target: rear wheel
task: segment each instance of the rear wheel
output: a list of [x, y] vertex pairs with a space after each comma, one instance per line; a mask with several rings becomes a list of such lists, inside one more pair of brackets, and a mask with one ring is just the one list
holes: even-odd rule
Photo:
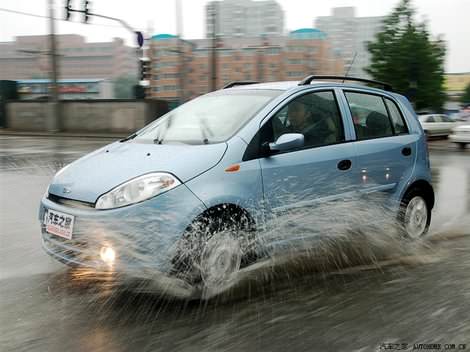
[[418, 188], [414, 188], [406, 193], [403, 199], [400, 207], [399, 218], [404, 236], [410, 239], [416, 240], [425, 235], [428, 231], [431, 219], [431, 210], [427, 201], [424, 192]]

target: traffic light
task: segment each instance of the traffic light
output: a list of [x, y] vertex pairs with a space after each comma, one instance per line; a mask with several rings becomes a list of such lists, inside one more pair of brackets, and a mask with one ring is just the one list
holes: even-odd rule
[[87, 23], [89, 18], [90, 11], [89, 4], [90, 6], [90, 1], [88, 0], [84, 0], [83, 3], [83, 12], [84, 16], [83, 19], [83, 23]]
[[68, 21], [70, 19], [71, 15], [71, 9], [72, 11], [71, 4], [71, 0], [66, 0], [65, 11], [65, 20]]
[[141, 58], [139, 59], [140, 63], [140, 80], [142, 81], [146, 81], [150, 80], [151, 73], [150, 64], [150, 59], [148, 58]]

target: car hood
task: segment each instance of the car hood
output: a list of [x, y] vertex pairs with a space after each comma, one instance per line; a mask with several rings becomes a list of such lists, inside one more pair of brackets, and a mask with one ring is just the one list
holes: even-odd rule
[[57, 173], [49, 187], [49, 193], [66, 198], [87, 202], [94, 203], [98, 197], [119, 185], [135, 177], [152, 172], [168, 172], [174, 175], [183, 182], [187, 181], [215, 166], [221, 159], [227, 148], [227, 144], [223, 143], [203, 145], [192, 145], [156, 144], [140, 143], [132, 141], [123, 143], [116, 142], [89, 154], [75, 161], [64, 168]]

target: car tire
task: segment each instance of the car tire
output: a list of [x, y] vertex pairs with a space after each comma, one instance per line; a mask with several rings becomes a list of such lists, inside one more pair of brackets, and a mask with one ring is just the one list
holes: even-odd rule
[[204, 289], [214, 291], [224, 288], [236, 279], [236, 276], [240, 269], [243, 253], [240, 242], [234, 230], [230, 229], [214, 233], [212, 237], [207, 240], [202, 250], [199, 261], [199, 272]]
[[427, 200], [426, 193], [419, 188], [413, 188], [407, 191], [401, 202], [398, 219], [402, 236], [411, 240], [417, 240], [425, 236], [429, 228], [431, 220], [431, 208]]
[[466, 143], [457, 143], [458, 147], [460, 150], [464, 150], [466, 147]]
[[254, 234], [248, 219], [245, 214], [237, 214], [223, 213], [218, 216], [203, 216], [196, 220], [188, 229], [183, 237], [179, 242], [177, 252], [172, 261], [173, 265], [172, 273], [177, 277], [183, 279], [191, 284], [200, 284], [206, 289], [213, 289], [224, 286], [232, 280], [241, 267], [253, 261], [252, 247]]

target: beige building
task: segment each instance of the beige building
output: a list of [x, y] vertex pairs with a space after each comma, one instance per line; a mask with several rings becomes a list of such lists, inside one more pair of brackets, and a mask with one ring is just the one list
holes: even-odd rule
[[461, 73], [448, 73], [444, 74], [445, 80], [444, 86], [449, 97], [460, 97], [463, 93], [465, 89], [470, 83], [470, 72], [465, 72]]
[[[216, 67], [216, 84], [217, 89], [232, 81], [243, 80], [268, 81], [299, 80], [310, 74], [341, 74], [344, 66], [342, 60], [333, 56], [328, 42], [324, 33], [315, 29], [308, 28], [294, 31], [287, 36], [234, 38], [222, 38], [218, 41]], [[149, 48], [149, 56], [151, 60], [151, 70], [150, 97], [175, 101], [180, 100], [181, 94], [187, 100], [210, 91], [211, 83], [211, 40], [205, 39], [186, 41], [169, 34], [160, 34], [152, 37]], [[180, 51], [184, 53], [183, 57], [179, 55]], [[179, 73], [184, 71], [183, 78]]]
[[[57, 35], [58, 61], [60, 78], [65, 79], [99, 78], [114, 79], [123, 76], [137, 76], [138, 65], [137, 56], [135, 49], [124, 45], [124, 40], [117, 38], [110, 42], [86, 42], [84, 37], [72, 34], [70, 35]], [[18, 36], [14, 42], [6, 42], [0, 43], [0, 79], [20, 80], [27, 79], [48, 78], [51, 71], [48, 36], [44, 35], [36, 36]]]

